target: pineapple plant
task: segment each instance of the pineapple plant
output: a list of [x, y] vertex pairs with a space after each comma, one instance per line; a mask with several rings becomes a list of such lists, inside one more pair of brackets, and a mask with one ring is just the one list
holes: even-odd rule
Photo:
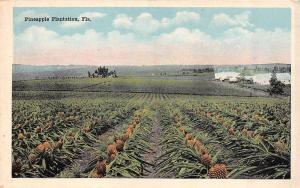
[[101, 160], [103, 161], [98, 161], [96, 165], [95, 169], [98, 175], [100, 175], [105, 176], [106, 172], [106, 162], [108, 161], [104, 160]]
[[207, 167], [209, 167], [210, 166], [212, 161], [212, 157], [207, 153], [205, 153], [205, 154], [201, 156], [201, 160], [202, 164], [206, 166]]
[[46, 140], [43, 144], [43, 145], [45, 149], [45, 151], [51, 150], [52, 148], [51, 144]]
[[133, 130], [134, 130], [135, 126], [134, 124], [129, 124], [128, 129]]
[[248, 115], [247, 114], [243, 114], [242, 119], [244, 120], [248, 120]]
[[115, 141], [116, 145], [116, 149], [118, 152], [123, 151], [124, 143], [124, 141], [119, 139], [118, 139]]
[[235, 135], [235, 131], [233, 127], [231, 127], [228, 131], [230, 135]]
[[110, 162], [114, 160], [116, 158], [117, 154], [115, 153], [108, 156], [108, 162]]
[[42, 132], [42, 128], [39, 126], [38, 125], [35, 129], [35, 133], [41, 133]]
[[26, 134], [26, 136], [28, 139], [32, 139], [33, 136], [30, 132]]
[[23, 126], [22, 124], [16, 124], [15, 129], [19, 129], [24, 127]]
[[23, 166], [21, 161], [22, 160], [18, 158], [18, 160], [17, 158], [14, 162], [13, 160], [12, 169], [13, 174], [16, 174], [17, 175], [21, 173], [22, 166]]
[[123, 136], [122, 138], [123, 142], [126, 142], [129, 138], [130, 134], [129, 136], [129, 133], [126, 132]]
[[128, 134], [130, 137], [132, 135], [134, 128], [130, 127], [129, 126], [126, 130], [125, 134]]
[[178, 130], [184, 134], [186, 134], [185, 130], [181, 127], [179, 127]]
[[18, 134], [18, 139], [20, 140], [24, 140], [25, 138], [24, 134], [21, 132]]
[[254, 132], [252, 131], [247, 131], [246, 133], [247, 137], [251, 138], [252, 136], [253, 138]]
[[283, 140], [282, 139], [278, 139], [278, 140], [279, 141], [275, 142], [274, 147], [275, 147], [275, 151], [280, 154], [284, 152], [285, 148], [285, 145]]
[[42, 142], [41, 144], [39, 144], [36, 148], [37, 153], [39, 154], [43, 154], [45, 151], [45, 147]]
[[34, 164], [37, 157], [36, 154], [32, 153], [31, 152], [28, 156], [28, 160], [29, 164]]
[[197, 152], [201, 155], [203, 155], [209, 152], [207, 150], [201, 141], [197, 140], [196, 139], [194, 146], [194, 148], [196, 151]]
[[208, 150], [204, 147], [204, 145], [201, 147], [197, 149], [199, 150], [195, 150], [201, 155], [203, 155], [208, 154]]
[[139, 117], [134, 117], [134, 123], [135, 121], [138, 125], [140, 122], [140, 121]]
[[96, 170], [93, 170], [90, 176], [92, 178], [101, 178], [104, 176], [102, 174], [98, 174]]
[[248, 130], [245, 126], [241, 132], [241, 135], [247, 137], [247, 134]]
[[192, 140], [194, 138], [189, 134], [185, 134], [185, 139], [188, 140]]
[[210, 168], [208, 172], [208, 175], [210, 178], [223, 179], [227, 178], [227, 172], [226, 165], [224, 164], [216, 164]]
[[190, 139], [192, 140], [187, 140], [187, 142], [190, 146], [194, 146], [195, 142], [195, 139]]
[[107, 155], [109, 156], [117, 153], [116, 144], [111, 144], [107, 146]]
[[260, 141], [264, 139], [264, 135], [263, 137], [261, 134], [257, 134], [254, 136], [254, 140], [255, 139]]
[[63, 140], [61, 139], [59, 139], [55, 144], [55, 148], [58, 149], [62, 149], [63, 144]]

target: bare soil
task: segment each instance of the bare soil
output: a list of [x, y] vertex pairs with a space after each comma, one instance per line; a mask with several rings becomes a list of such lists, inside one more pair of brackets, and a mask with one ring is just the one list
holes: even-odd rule
[[146, 166], [147, 170], [145, 172], [143, 177], [148, 178], [159, 178], [156, 173], [157, 169], [156, 170], [156, 165], [157, 161], [162, 154], [162, 149], [160, 144], [160, 140], [162, 137], [162, 131], [160, 123], [160, 114], [157, 110], [156, 115], [156, 117], [155, 117], [152, 130], [150, 134], [149, 135], [149, 143], [151, 143], [151, 150], [153, 151], [146, 154], [143, 156], [143, 160], [151, 164], [152, 164], [152, 166], [148, 165]]
[[[97, 150], [92, 150], [94, 149], [88, 149], [81, 154], [77, 159], [75, 159], [71, 166], [67, 168], [61, 172], [57, 175], [58, 177], [62, 174], [69, 174], [72, 176], [77, 173], [80, 174], [86, 169], [91, 161], [95, 159], [98, 155], [97, 151], [98, 150], [99, 150], [99, 144], [95, 144], [93, 148], [97, 148]], [[98, 138], [100, 145], [105, 145], [107, 144], [103, 144], [107, 142], [108, 137], [112, 136], [117, 132], [123, 131], [122, 130], [123, 126], [123, 123], [121, 123], [109, 129], [104, 133], [98, 136]]]

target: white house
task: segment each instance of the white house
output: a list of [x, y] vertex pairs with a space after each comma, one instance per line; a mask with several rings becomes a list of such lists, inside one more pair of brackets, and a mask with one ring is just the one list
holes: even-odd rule
[[[252, 81], [255, 83], [263, 85], [269, 85], [269, 80], [271, 79], [272, 73], [259, 73], [261, 74], [256, 74], [252, 76], [244, 76], [244, 79], [251, 81]], [[239, 72], [220, 72], [219, 73], [215, 73], [215, 79], [218, 80], [223, 81], [227, 80], [230, 82], [238, 82], [241, 77]], [[286, 85], [291, 84], [291, 74], [289, 73], [276, 73], [277, 79]]]

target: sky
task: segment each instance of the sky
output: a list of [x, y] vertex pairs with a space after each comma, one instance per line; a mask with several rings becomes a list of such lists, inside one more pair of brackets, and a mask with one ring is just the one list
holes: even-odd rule
[[[14, 8], [14, 64], [43, 65], [139, 65], [160, 65], [183, 64], [189, 65], [202, 64], [220, 65], [233, 64], [256, 64], [279, 63], [291, 63], [291, 14], [289, 8], [159, 8], [155, 7], [139, 8], [118, 8], [112, 7], [96, 8], [23, 8]], [[91, 22], [25, 22], [25, 17], [40, 18], [41, 17], [60, 17], [90, 17]]]

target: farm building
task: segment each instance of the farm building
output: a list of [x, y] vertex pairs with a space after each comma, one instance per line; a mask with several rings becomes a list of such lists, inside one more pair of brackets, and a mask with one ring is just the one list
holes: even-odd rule
[[236, 72], [217, 72], [219, 73], [215, 73], [215, 80], [225, 81], [229, 81], [231, 79], [238, 77], [240, 73]]
[[[240, 82], [250, 84], [256, 83], [262, 85], [269, 85], [269, 81], [271, 78], [271, 73], [264, 73], [256, 74], [252, 76], [240, 76], [240, 73], [236, 72], [218, 72], [220, 73], [215, 73], [215, 80], [218, 80], [223, 82], [227, 81], [231, 83], [236, 83]], [[291, 83], [291, 77], [290, 73], [277, 73], [276, 75], [278, 80], [285, 84], [286, 85], [290, 85]]]

